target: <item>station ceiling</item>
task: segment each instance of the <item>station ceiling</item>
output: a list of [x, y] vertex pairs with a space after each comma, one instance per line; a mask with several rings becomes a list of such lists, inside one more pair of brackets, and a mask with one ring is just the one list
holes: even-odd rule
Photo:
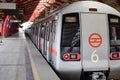
[[[23, 9], [23, 15], [18, 17], [19, 18], [23, 20], [24, 21], [32, 21], [38, 18], [41, 18], [46, 16], [52, 11], [60, 7], [61, 6], [65, 5], [66, 4], [78, 1], [87, 1], [85, 0], [0, 0], [0, 3], [16, 3], [16, 7], [22, 9]], [[119, 11], [120, 11], [120, 0], [91, 0], [94, 1], [98, 1], [109, 5], [115, 8]]]

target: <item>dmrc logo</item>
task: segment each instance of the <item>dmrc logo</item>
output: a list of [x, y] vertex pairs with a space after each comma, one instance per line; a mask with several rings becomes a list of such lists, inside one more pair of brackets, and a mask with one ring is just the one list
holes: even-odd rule
[[100, 47], [102, 43], [102, 38], [100, 34], [96, 33], [92, 33], [89, 37], [88, 41], [91, 47], [96, 48]]

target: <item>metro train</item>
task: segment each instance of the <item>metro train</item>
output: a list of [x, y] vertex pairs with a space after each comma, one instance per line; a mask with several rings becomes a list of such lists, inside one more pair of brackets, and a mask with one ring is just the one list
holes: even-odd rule
[[118, 11], [111, 7], [105, 4], [95, 1], [78, 1], [60, 8], [56, 10], [51, 13], [46, 17], [35, 22], [33, 24], [29, 30], [29, 35], [31, 39], [36, 46], [41, 52], [41, 53], [57, 72], [61, 78], [61, 80], [120, 80], [120, 14]]

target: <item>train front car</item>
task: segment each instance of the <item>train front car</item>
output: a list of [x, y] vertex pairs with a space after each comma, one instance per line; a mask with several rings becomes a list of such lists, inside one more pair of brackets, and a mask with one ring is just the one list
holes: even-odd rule
[[[69, 80], [96, 80], [101, 79], [99, 80], [116, 79], [120, 79], [120, 53], [120, 13], [111, 7], [102, 3], [97, 2], [93, 1], [78, 1], [80, 2], [76, 2], [62, 9], [60, 13], [58, 13], [59, 17], [59, 25], [61, 21], [61, 25], [58, 26], [62, 26], [61, 30], [61, 34], [57, 34], [60, 36], [61, 36], [60, 47], [60, 52], [57, 52], [61, 54], [59, 55], [60, 59], [58, 58], [56, 62], [56, 69], [61, 73], [65, 75], [69, 75]], [[62, 78], [64, 79], [63, 75]], [[66, 78], [65, 78], [66, 80], [68, 79]]]

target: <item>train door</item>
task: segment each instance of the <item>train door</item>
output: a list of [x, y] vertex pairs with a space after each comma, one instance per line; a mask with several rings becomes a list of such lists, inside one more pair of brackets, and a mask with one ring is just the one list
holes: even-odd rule
[[40, 23], [39, 28], [39, 48], [40, 52], [42, 49], [41, 46], [42, 48], [41, 39], [42, 34], [41, 36], [42, 32], [42, 27]]
[[39, 45], [40, 37], [40, 29], [41, 29], [39, 25], [41, 24], [38, 24], [38, 49], [40, 49], [40, 43]]
[[35, 36], [36, 29], [36, 26], [34, 24], [34, 34], [33, 41], [35, 45], [36, 34]]
[[47, 21], [45, 26], [45, 30], [44, 43], [44, 54], [46, 58], [47, 56], [47, 45], [48, 39], [47, 38], [48, 34], [48, 30], [49, 24]]
[[43, 36], [43, 53], [45, 57], [46, 55], [46, 25], [47, 25], [45, 21], [44, 25], [44, 29]]
[[53, 44], [55, 40], [55, 34], [56, 22], [55, 20], [52, 20], [52, 23], [50, 27], [50, 39], [49, 46], [51, 50], [49, 51], [51, 51], [49, 55], [49, 60], [52, 64], [52, 54]]
[[107, 15], [105, 14], [86, 13], [81, 13], [81, 30], [82, 28], [81, 33], [82, 37], [81, 44], [81, 53], [82, 59], [81, 59], [84, 72], [85, 71], [103, 71], [103, 70], [107, 71], [109, 68], [109, 50], [108, 43], [109, 45], [108, 28], [108, 22]]
[[38, 28], [39, 28], [37, 23], [36, 26], [36, 46], [38, 49]]
[[40, 38], [41, 50], [42, 54], [44, 54], [44, 41], [45, 31], [45, 27], [43, 23], [41, 25], [41, 40]]
[[[50, 50], [49, 50], [51, 46], [50, 41], [50, 33], [51, 29], [50, 31], [52, 25], [52, 21], [49, 21], [48, 24], [47, 31], [46, 29], [47, 33], [46, 31], [47, 37], [47, 60], [50, 61], [50, 54], [51, 56]], [[51, 35], [51, 37], [52, 37], [52, 36]], [[52, 43], [52, 40], [51, 41]]]
[[37, 31], [37, 47], [39, 50], [39, 24], [37, 24], [37, 28], [38, 26]]

